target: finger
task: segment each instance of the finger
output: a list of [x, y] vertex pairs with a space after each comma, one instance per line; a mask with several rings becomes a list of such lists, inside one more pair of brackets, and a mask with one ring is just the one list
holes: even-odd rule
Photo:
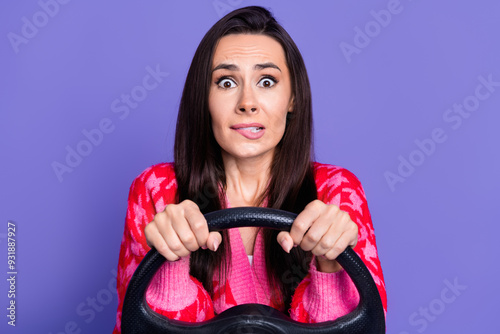
[[[190, 254], [190, 250], [186, 248], [184, 244], [177, 233], [172, 224], [189, 226], [188, 225], [184, 218], [180, 218], [184, 220], [184, 224], [172, 222], [168, 222], [163, 225], [158, 227], [160, 233], [166, 242], [167, 245], [172, 252], [176, 255], [180, 257], [187, 256]], [[193, 234], [192, 238], [195, 239]], [[191, 230], [188, 228], [189, 232]]]
[[281, 246], [285, 252], [290, 253], [290, 251], [294, 245], [293, 239], [292, 238], [288, 232], [284, 231], [283, 231], [278, 234], [277, 239], [278, 242]]
[[151, 248], [155, 246], [154, 245], [153, 239], [155, 233], [158, 233], [158, 231], [154, 223], [152, 221], [145, 226], [144, 231], [145, 236], [147, 245]]
[[218, 232], [210, 232], [206, 243], [208, 248], [213, 251], [216, 251], [221, 243], [222, 243], [222, 235]]
[[317, 256], [323, 256], [333, 248], [334, 248], [339, 239], [343, 233], [343, 229], [337, 224], [332, 224], [327, 231], [321, 238], [319, 241], [311, 250], [312, 253]]
[[175, 255], [169, 248], [163, 237], [161, 236], [155, 223], [152, 222], [147, 225], [144, 233], [148, 235], [147, 239], [148, 245], [152, 248], [154, 247], [157, 251], [169, 261], [175, 261], [179, 259], [179, 256]]
[[351, 241], [349, 244], [352, 248], [356, 247], [358, 241], [359, 235], [359, 229], [356, 223], [355, 223], [351, 221], [350, 232], [351, 237]]
[[333, 247], [324, 254], [324, 257], [330, 260], [335, 260], [348, 246], [354, 247], [357, 242], [357, 225], [355, 229], [351, 227], [343, 232], [339, 237], [333, 246]]
[[[178, 238], [182, 244], [183, 248], [184, 248], [190, 252], [196, 251], [199, 247], [196, 237], [192, 230], [190, 225], [185, 217], [177, 217], [171, 225], [173, 230]], [[181, 246], [180, 252], [184, 252]]]
[[318, 243], [316, 247], [312, 250], [312, 253], [319, 256], [324, 255], [332, 249], [337, 247], [337, 256], [347, 247], [341, 244], [340, 249], [336, 245], [341, 238], [347, 238], [349, 245], [355, 245], [357, 241], [357, 232], [358, 234], [357, 226], [350, 218], [349, 213], [339, 210], [337, 206], [333, 206], [328, 208], [329, 214], [327, 215], [333, 218], [327, 218], [334, 222]]
[[303, 211], [296, 217], [293, 223], [290, 231], [290, 235], [293, 239], [294, 245], [300, 245], [305, 234], [314, 221], [318, 218], [321, 213], [321, 204], [325, 205], [319, 201], [315, 200], [307, 205]]
[[[167, 239], [170, 235], [165, 235], [167, 232], [160, 227], [160, 231], [164, 236], [171, 250], [178, 255], [181, 255], [175, 251], [178, 248], [182, 255], [186, 252], [183, 248], [188, 250], [189, 252], [197, 250], [199, 247], [195, 236], [186, 218], [186, 213], [194, 203], [190, 201], [185, 201], [178, 205], [171, 205], [166, 207], [164, 212], [167, 217], [170, 224], [165, 224], [165, 226], [169, 225], [173, 230], [182, 244], [182, 247], [178, 247], [176, 237], [172, 236], [171, 240]], [[173, 242], [176, 246], [174, 249], [170, 243]], [[166, 229], [170, 229], [167, 226]]]
[[[304, 236], [302, 241], [300, 245], [302, 249], [306, 251], [310, 251], [319, 246], [324, 246], [325, 242], [327, 244], [330, 240], [327, 234], [333, 223], [332, 221], [333, 219], [328, 215], [323, 214], [318, 217], [313, 223], [309, 229]], [[328, 250], [328, 248], [324, 251]]]
[[[196, 239], [197, 245], [200, 247], [207, 247], [207, 240], [209, 236], [209, 231], [207, 222], [204, 216], [199, 209], [199, 208], [194, 202], [193, 205], [185, 209], [185, 217]], [[193, 251], [197, 249], [191, 250]]]

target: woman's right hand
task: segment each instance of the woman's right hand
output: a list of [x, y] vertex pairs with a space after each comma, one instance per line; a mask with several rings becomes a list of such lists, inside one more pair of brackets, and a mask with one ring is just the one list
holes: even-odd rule
[[185, 200], [178, 204], [170, 204], [166, 206], [165, 210], [156, 214], [153, 221], [146, 225], [144, 232], [148, 245], [153, 247], [169, 261], [175, 261], [182, 257], [187, 256], [201, 247], [216, 251], [222, 240], [222, 235], [218, 232], [209, 232], [207, 222], [196, 203], [189, 200]]

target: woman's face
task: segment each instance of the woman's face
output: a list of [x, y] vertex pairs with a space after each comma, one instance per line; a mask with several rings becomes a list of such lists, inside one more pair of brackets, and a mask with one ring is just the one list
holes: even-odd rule
[[287, 113], [292, 111], [293, 105], [293, 99], [291, 89], [290, 74], [286, 63], [284, 51], [280, 44], [266, 35], [234, 34], [221, 38], [214, 53], [212, 69], [212, 80], [209, 96], [209, 106], [215, 138], [222, 149], [223, 159], [272, 158], [275, 148], [282, 138], [285, 130]]

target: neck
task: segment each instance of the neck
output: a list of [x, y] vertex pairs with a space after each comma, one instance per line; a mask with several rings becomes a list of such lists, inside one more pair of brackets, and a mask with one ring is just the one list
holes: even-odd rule
[[266, 190], [270, 177], [270, 172], [272, 160], [272, 155], [261, 157], [256, 157], [245, 159], [239, 159], [223, 154], [223, 159], [226, 176], [226, 181], [227, 185], [226, 194], [231, 207], [246, 206], [258, 206], [262, 195]]

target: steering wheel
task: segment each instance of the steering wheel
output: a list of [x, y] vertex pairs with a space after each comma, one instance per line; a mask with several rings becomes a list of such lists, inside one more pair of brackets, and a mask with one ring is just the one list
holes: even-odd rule
[[[192, 323], [169, 319], [151, 310], [146, 301], [145, 295], [149, 284], [154, 275], [166, 259], [153, 248], [147, 253], [132, 277], [127, 289], [122, 312], [122, 334], [190, 333], [194, 334], [211, 333], [283, 333], [293, 334], [315, 333], [328, 334], [341, 333], [358, 334], [385, 333], [385, 318], [382, 303], [378, 290], [370, 273], [360, 258], [351, 248], [347, 247], [336, 259], [353, 281], [360, 295], [360, 301], [356, 309], [350, 313], [335, 320], [311, 324], [301, 323], [293, 320], [281, 312], [268, 306], [259, 304], [245, 304], [232, 307], [228, 309], [211, 319], [203, 322]], [[234, 208], [212, 212], [205, 215], [210, 231], [217, 231], [229, 228], [249, 226], [262, 227], [289, 231], [297, 214], [280, 210], [265, 208], [245, 207], [243, 208]]]

